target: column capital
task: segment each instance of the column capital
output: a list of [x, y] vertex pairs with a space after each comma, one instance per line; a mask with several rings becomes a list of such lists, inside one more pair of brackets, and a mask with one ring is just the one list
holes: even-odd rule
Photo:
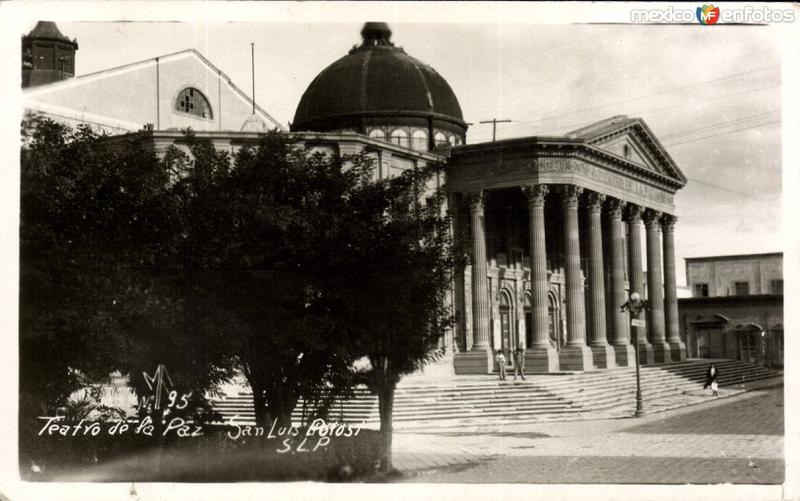
[[604, 194], [592, 191], [588, 191], [584, 193], [584, 202], [588, 210], [592, 213], [597, 212], [599, 213], [606, 198], [606, 195]]
[[464, 192], [462, 198], [463, 204], [471, 210], [482, 210], [483, 208], [484, 194], [482, 190], [474, 192]]
[[662, 231], [674, 231], [674, 227], [677, 222], [678, 218], [673, 215], [664, 213], [661, 217], [660, 221], [662, 226]]
[[623, 213], [623, 217], [626, 222], [638, 222], [638, 220], [642, 214], [642, 207], [631, 203], [627, 203]]
[[605, 203], [608, 214], [611, 218], [617, 219], [621, 219], [623, 210], [626, 206], [626, 202], [616, 198], [608, 197]]
[[658, 211], [647, 208], [644, 212], [642, 217], [644, 221], [647, 228], [653, 228], [658, 229], [660, 225], [660, 220], [662, 213]]
[[575, 185], [560, 185], [558, 188], [558, 192], [561, 197], [563, 203], [565, 207], [569, 208], [578, 206], [579, 197], [583, 191], [583, 188]]
[[526, 185], [522, 186], [522, 190], [528, 199], [528, 203], [530, 207], [543, 207], [545, 202], [545, 197], [549, 191], [549, 186], [545, 184], [535, 184], [533, 185]]

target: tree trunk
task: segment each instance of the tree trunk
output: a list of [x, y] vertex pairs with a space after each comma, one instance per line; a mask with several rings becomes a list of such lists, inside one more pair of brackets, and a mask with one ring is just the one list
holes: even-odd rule
[[266, 402], [270, 412], [271, 418], [277, 422], [277, 426], [282, 427], [288, 427], [292, 425], [292, 414], [299, 398], [287, 392], [284, 388], [279, 387], [273, 387], [271, 391], [266, 391]]
[[381, 386], [378, 390], [380, 422], [380, 439], [381, 443], [380, 458], [380, 472], [387, 472], [393, 470], [392, 462], [393, 402], [396, 385], [394, 378], [384, 378]]
[[266, 400], [260, 385], [253, 384], [252, 381], [250, 384], [253, 391], [253, 402], [256, 425], [262, 427], [269, 427], [270, 418], [269, 411], [266, 405]]

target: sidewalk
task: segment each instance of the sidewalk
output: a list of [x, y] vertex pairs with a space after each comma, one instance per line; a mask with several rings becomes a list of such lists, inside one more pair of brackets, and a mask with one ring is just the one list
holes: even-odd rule
[[[600, 480], [611, 482], [676, 482], [721, 481], [737, 483], [781, 483], [783, 478], [783, 387], [771, 388], [764, 382], [761, 389], [728, 397], [711, 400], [708, 396], [704, 403], [635, 418], [543, 423], [507, 424], [412, 433], [396, 431], [394, 441], [395, 467], [412, 475], [425, 474], [425, 478], [410, 481], [474, 482], [478, 481], [567, 482], [590, 482]], [[470, 469], [461, 473], [452, 471], [455, 465]], [[570, 466], [560, 470], [552, 465]], [[599, 478], [595, 472], [606, 472]], [[631, 464], [640, 465], [631, 471]]]

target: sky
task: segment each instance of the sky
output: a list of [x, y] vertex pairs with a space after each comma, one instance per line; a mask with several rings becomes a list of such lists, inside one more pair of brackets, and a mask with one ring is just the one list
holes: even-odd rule
[[[534, 15], [521, 19], [479, 17], [460, 22], [455, 15], [432, 15], [424, 19], [407, 21], [394, 10], [380, 17], [371, 16], [273, 22], [263, 18], [220, 20], [212, 16], [190, 17], [183, 21], [107, 22], [114, 18], [57, 21], [62, 33], [79, 41], [75, 72], [80, 75], [189, 48], [197, 49], [249, 94], [251, 90], [250, 43], [255, 43], [255, 93], [258, 104], [285, 126], [291, 121], [303, 91], [317, 74], [360, 42], [360, 29], [366, 20], [386, 20], [393, 31], [392, 40], [410, 55], [434, 67], [449, 83], [460, 101], [465, 121], [470, 122], [467, 143], [491, 141], [491, 126], [477, 123], [492, 118], [513, 120], [498, 126], [498, 138], [559, 134], [614, 115], [644, 118], [690, 181], [676, 196], [676, 246], [678, 284], [685, 284], [684, 257], [782, 251], [781, 158], [781, 40], [775, 26], [735, 26], [539, 23]], [[33, 27], [36, 17], [20, 21], [20, 35]]]

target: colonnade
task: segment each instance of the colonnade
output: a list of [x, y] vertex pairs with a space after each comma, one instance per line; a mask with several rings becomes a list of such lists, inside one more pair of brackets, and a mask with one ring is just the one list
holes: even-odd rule
[[[530, 278], [532, 341], [526, 352], [526, 367], [532, 372], [553, 372], [559, 370], [585, 370], [634, 365], [634, 348], [631, 343], [629, 314], [618, 310], [627, 299], [628, 293], [637, 292], [650, 301], [646, 328], [639, 327], [639, 349], [642, 363], [682, 361], [687, 355], [679, 336], [675, 274], [674, 229], [676, 220], [674, 216], [571, 185], [535, 184], [521, 187], [528, 199], [530, 235]], [[484, 195], [483, 191], [464, 195], [469, 207], [472, 241], [472, 352], [490, 353], [490, 304], [484, 218]], [[566, 344], [559, 353], [550, 343], [548, 324], [548, 279], [544, 209], [546, 201], [559, 204], [563, 214], [563, 238], [566, 303]], [[579, 210], [586, 210], [587, 266], [585, 288], [581, 267]], [[645, 226], [647, 261], [647, 292], [642, 269], [641, 228], [643, 221]], [[624, 231], [623, 224], [627, 225], [628, 241], [629, 290], [626, 291], [624, 263]], [[609, 260], [610, 297], [606, 297], [605, 269]], [[603, 253], [603, 239], [608, 239], [608, 256]], [[603, 217], [607, 220], [605, 236], [603, 229]], [[590, 337], [587, 341], [587, 324]]]

